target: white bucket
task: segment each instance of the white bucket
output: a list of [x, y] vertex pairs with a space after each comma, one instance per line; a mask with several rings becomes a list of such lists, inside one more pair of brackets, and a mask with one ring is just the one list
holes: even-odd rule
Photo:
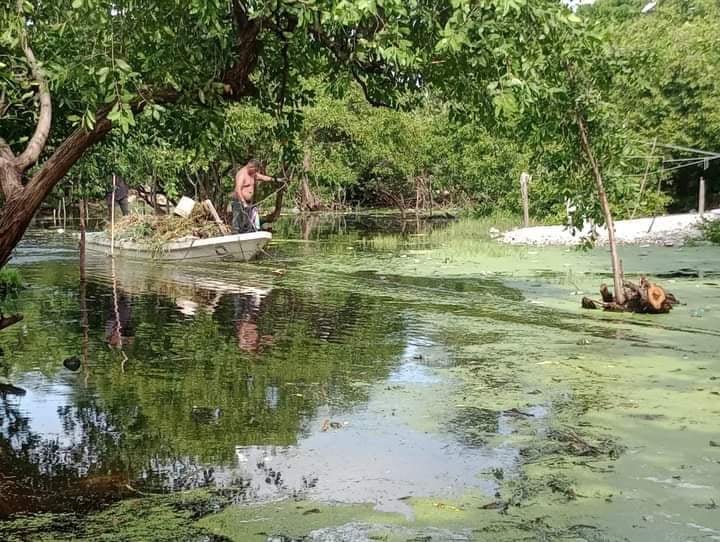
[[177, 205], [173, 210], [174, 214], [178, 215], [184, 218], [189, 217], [196, 203], [193, 199], [183, 196], [180, 200]]

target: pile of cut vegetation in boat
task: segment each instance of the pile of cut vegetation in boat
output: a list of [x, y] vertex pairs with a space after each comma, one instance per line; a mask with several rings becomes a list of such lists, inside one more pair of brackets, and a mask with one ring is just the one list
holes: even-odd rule
[[[198, 238], [202, 239], [220, 236], [226, 234], [221, 225], [216, 222], [204, 205], [196, 205], [188, 218], [175, 215], [144, 215], [132, 213], [115, 222], [114, 229], [114, 236], [116, 241], [130, 241], [142, 243], [152, 246], [159, 246], [166, 243], [191, 238]], [[108, 224], [107, 232], [108, 238], [112, 233]]]

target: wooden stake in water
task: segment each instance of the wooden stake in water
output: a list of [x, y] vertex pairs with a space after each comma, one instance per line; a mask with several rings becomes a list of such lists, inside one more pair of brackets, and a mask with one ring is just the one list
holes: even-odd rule
[[82, 365], [84, 372], [84, 382], [86, 387], [88, 385], [89, 375], [88, 361], [89, 357], [89, 328], [86, 289], [86, 267], [85, 263], [86, 255], [85, 249], [86, 233], [86, 201], [82, 197], [79, 202], [80, 240], [80, 305], [82, 336]]
[[111, 249], [110, 253], [111, 257], [114, 257], [114, 241], [115, 209], [115, 199], [117, 183], [116, 179], [116, 175], [113, 173], [112, 179], [113, 183], [113, 189], [111, 197]]
[[702, 216], [705, 212], [706, 192], [706, 183], [705, 179], [701, 175], [699, 182], [699, 191], [698, 210], [698, 214]]
[[524, 227], [529, 227], [530, 223], [529, 218], [529, 198], [528, 187], [531, 177], [527, 172], [522, 172], [520, 179], [520, 184], [522, 200], [523, 210], [524, 223]]

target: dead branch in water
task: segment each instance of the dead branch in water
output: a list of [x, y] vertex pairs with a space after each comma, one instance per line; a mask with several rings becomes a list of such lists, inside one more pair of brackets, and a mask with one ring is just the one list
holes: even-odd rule
[[23, 315], [19, 314], [13, 315], [6, 317], [0, 313], [0, 330], [2, 330], [13, 325], [20, 321], [24, 319]]

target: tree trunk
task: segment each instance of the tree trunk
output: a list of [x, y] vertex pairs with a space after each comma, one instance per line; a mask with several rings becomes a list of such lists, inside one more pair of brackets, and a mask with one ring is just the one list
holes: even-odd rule
[[306, 151], [303, 160], [303, 174], [301, 179], [300, 194], [301, 201], [299, 206], [301, 210], [307, 210], [312, 212], [322, 210], [323, 206], [321, 201], [315, 195], [310, 188], [308, 180], [308, 176], [311, 166], [310, 152]]
[[0, 267], [4, 266], [10, 258], [13, 250], [23, 236], [33, 217], [46, 197], [85, 151], [104, 137], [111, 130], [111, 122], [105, 118], [98, 118], [93, 131], [87, 131], [83, 128], [78, 129], [60, 145], [53, 154], [33, 176], [27, 185], [13, 185], [12, 179], [19, 181], [21, 173], [12, 162], [0, 159], [0, 183], [10, 182], [11, 193], [5, 193], [6, 201], [0, 212]]
[[404, 221], [406, 217], [406, 208], [405, 204], [404, 199], [401, 194], [399, 198], [388, 191], [384, 189], [380, 188], [379, 192], [387, 197], [391, 201], [392, 201], [399, 210], [401, 215], [401, 220]]
[[587, 126], [585, 120], [579, 112], [575, 114], [580, 137], [582, 149], [586, 156], [590, 164], [604, 216], [606, 226], [608, 230], [608, 240], [610, 247], [612, 264], [614, 288], [615, 300], [619, 305], [625, 305], [624, 280], [622, 269], [622, 263], [618, 255], [615, 237], [614, 223], [611, 211], [605, 190], [603, 179], [596, 159], [590, 145]]
[[282, 209], [283, 202], [284, 196], [287, 190], [287, 184], [278, 190], [275, 197], [275, 205], [273, 211], [267, 215], [261, 218], [261, 223], [272, 223], [276, 221], [280, 216]]
[[420, 176], [415, 178], [416, 200], [415, 210], [416, 216], [419, 216], [421, 201]]
[[[91, 131], [80, 126], [61, 144], [24, 187], [21, 180], [23, 173], [36, 163], [45, 147], [50, 132], [52, 117], [51, 95], [45, 74], [27, 42], [28, 36], [23, 33], [19, 44], [25, 56], [33, 78], [38, 84], [38, 95], [40, 110], [34, 132], [23, 152], [15, 156], [6, 141], [0, 136], [0, 186], [6, 202], [0, 211], [0, 268], [6, 264], [42, 202], [55, 186], [88, 149], [102, 139], [113, 127], [107, 116], [113, 104], [107, 104], [96, 113], [96, 123]], [[250, 18], [244, 3], [239, 0], [231, 0], [232, 20], [235, 39], [233, 45], [234, 63], [220, 76], [225, 85], [225, 95], [237, 100], [255, 91], [249, 77], [257, 63], [258, 50], [260, 43], [258, 38], [263, 22], [262, 18]], [[149, 102], [174, 103], [181, 97], [175, 89], [154, 89], [148, 88], [131, 105], [135, 112], [141, 111]]]
[[529, 188], [530, 176], [527, 172], [522, 172], [520, 179], [521, 195], [523, 211], [523, 219], [524, 227], [527, 228], [530, 226], [529, 211]]

